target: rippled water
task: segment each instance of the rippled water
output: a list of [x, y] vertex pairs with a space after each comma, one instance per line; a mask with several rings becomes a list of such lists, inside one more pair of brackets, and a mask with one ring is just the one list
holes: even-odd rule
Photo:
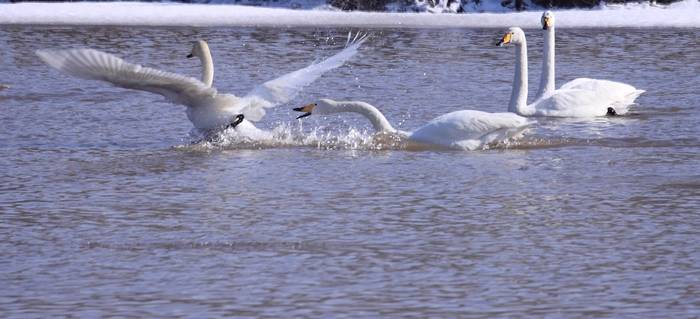
[[[215, 84], [221, 91], [242, 94], [257, 84], [336, 52], [342, 46], [347, 29], [212, 28], [93, 28], [0, 26], [0, 81], [12, 87], [0, 92], [0, 252], [0, 313], [4, 317], [94, 316], [159, 317], [484, 317], [618, 317], [694, 318], [700, 316], [700, 144], [699, 137], [700, 29], [558, 29], [558, 84], [580, 76], [620, 80], [647, 90], [629, 117], [588, 120], [541, 120], [520, 142], [475, 152], [379, 150], [372, 146], [369, 124], [358, 116], [310, 117], [300, 124], [290, 109], [323, 97], [365, 100], [379, 107], [398, 128], [409, 130], [440, 114], [465, 108], [505, 111], [513, 73], [513, 49], [493, 47], [503, 29], [372, 29], [373, 37], [349, 65], [328, 74], [286, 106], [272, 110], [258, 126], [277, 131], [277, 143], [191, 145], [190, 124], [181, 107], [164, 103], [160, 97], [67, 77], [41, 64], [32, 51], [41, 48], [92, 47], [121, 55], [131, 61], [197, 76], [199, 62], [185, 59], [193, 39], [208, 38], [216, 64]], [[532, 90], [539, 75], [541, 30], [529, 30]]]

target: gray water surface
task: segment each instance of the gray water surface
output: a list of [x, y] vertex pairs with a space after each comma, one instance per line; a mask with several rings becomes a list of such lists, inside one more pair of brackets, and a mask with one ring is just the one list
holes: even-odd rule
[[[371, 126], [358, 116], [309, 117], [298, 123], [291, 109], [323, 97], [364, 100], [378, 106], [397, 127], [408, 131], [443, 113], [463, 109], [506, 111], [513, 74], [513, 49], [494, 47], [504, 29], [372, 29], [372, 37], [349, 64], [327, 74], [288, 104], [271, 110], [257, 126], [278, 132], [281, 142], [270, 144], [236, 144], [192, 145], [191, 126], [182, 107], [169, 104], [160, 97], [66, 76], [42, 64], [32, 52], [42, 48], [93, 47], [147, 66], [198, 76], [199, 62], [185, 59], [193, 39], [208, 39], [216, 64], [215, 85], [221, 92], [245, 93], [255, 85], [339, 51], [348, 29], [39, 27], [0, 26], [0, 80], [12, 88], [0, 91], [0, 312], [3, 317], [347, 317], [408, 317], [697, 318], [700, 314], [700, 116], [697, 111], [700, 99], [700, 29], [559, 29], [557, 47], [558, 85], [580, 76], [622, 81], [646, 90], [629, 116], [588, 120], [542, 119], [521, 141], [472, 152], [377, 149], [371, 145]], [[541, 30], [529, 29], [531, 97], [539, 81]]]

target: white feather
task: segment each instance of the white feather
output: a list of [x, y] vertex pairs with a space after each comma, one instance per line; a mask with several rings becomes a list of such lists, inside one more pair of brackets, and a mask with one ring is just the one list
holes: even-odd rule
[[432, 120], [425, 125], [410, 133], [409, 138], [414, 141], [442, 146], [455, 149], [473, 150], [495, 142], [514, 137], [523, 131], [533, 122], [514, 113], [491, 113], [474, 110], [461, 110], [442, 115]]
[[[344, 50], [329, 58], [317, 63], [313, 63], [307, 67], [294, 71], [272, 80], [266, 82], [256, 87], [250, 92], [242, 98], [240, 104], [245, 106], [240, 110], [250, 120], [257, 121], [265, 115], [265, 109], [286, 103], [295, 97], [302, 89], [315, 81], [326, 72], [341, 66], [358, 52], [359, 47], [366, 41], [367, 37], [357, 34], [353, 40], [348, 42]], [[348, 39], [351, 39], [352, 34], [348, 34]]]
[[[542, 70], [539, 89], [535, 104], [537, 109], [536, 115], [545, 116], [587, 117], [592, 116], [606, 116], [608, 107], [613, 108], [620, 115], [627, 113], [628, 109], [639, 95], [645, 92], [627, 84], [615, 81], [583, 78], [577, 78], [563, 85], [555, 91], [555, 17], [551, 11], [545, 11], [542, 16], [542, 21], [544, 32], [544, 45]], [[592, 92], [590, 94], [581, 91]], [[551, 97], [549, 101], [545, 100]]]
[[506, 33], [510, 35], [510, 42], [516, 46], [516, 64], [514, 81], [509, 110], [523, 116], [570, 117], [590, 117], [607, 116], [609, 107], [613, 107], [618, 114], [625, 114], [628, 108], [643, 91], [622, 83], [604, 80], [578, 79], [564, 85], [561, 89], [551, 91], [546, 87], [553, 87], [553, 83], [548, 81], [544, 76], [542, 83], [546, 83], [542, 95], [531, 104], [526, 103], [528, 92], [528, 73], [527, 41], [524, 33], [521, 28], [513, 27]]
[[176, 103], [187, 105], [199, 100], [203, 96], [214, 96], [217, 90], [207, 87], [197, 79], [129, 63], [113, 55], [92, 49], [71, 49], [69, 50], [39, 50], [35, 53], [47, 64], [60, 71], [84, 79], [99, 80], [109, 82], [116, 86], [125, 88], [141, 90], [159, 94]]
[[[357, 53], [359, 47], [365, 40], [364, 36], [357, 41], [352, 42], [342, 51], [327, 59], [258, 86], [250, 93], [241, 99], [232, 94], [218, 94], [217, 90], [194, 78], [141, 66], [127, 62], [113, 55], [91, 49], [49, 50], [39, 50], [35, 53], [48, 65], [58, 70], [79, 78], [104, 81], [123, 88], [146, 91], [162, 95], [170, 101], [187, 107], [187, 116], [196, 128], [202, 130], [212, 130], [227, 126], [237, 114], [243, 114], [247, 120], [259, 121], [265, 113], [264, 109], [279, 105], [290, 100], [302, 89], [316, 80], [325, 72], [341, 66]], [[207, 47], [205, 54], [210, 55]]]
[[491, 113], [473, 110], [465, 110], [452, 112], [438, 117], [412, 132], [404, 132], [395, 129], [377, 108], [365, 102], [355, 101], [336, 101], [328, 99], [322, 99], [312, 104], [311, 114], [328, 114], [349, 112], [361, 114], [370, 121], [377, 133], [390, 133], [418, 146], [435, 146], [463, 150], [473, 150], [497, 142], [518, 137], [533, 121], [513, 113]]
[[613, 107], [618, 114], [624, 114], [628, 112], [629, 106], [633, 105], [638, 96], [645, 92], [645, 90], [640, 90], [630, 85], [623, 83], [614, 81], [584, 78], [578, 78], [564, 84], [560, 89], [561, 90], [577, 89], [590, 91], [594, 92], [611, 107]]

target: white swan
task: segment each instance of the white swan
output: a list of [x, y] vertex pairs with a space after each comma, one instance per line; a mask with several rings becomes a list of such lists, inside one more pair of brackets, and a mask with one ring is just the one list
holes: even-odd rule
[[424, 146], [435, 146], [463, 150], [473, 150], [491, 143], [519, 136], [532, 122], [525, 118], [512, 113], [490, 113], [473, 110], [465, 110], [452, 112], [438, 117], [412, 132], [406, 132], [395, 129], [378, 109], [368, 103], [357, 101], [336, 101], [328, 99], [322, 99], [314, 103], [309, 104], [293, 110], [306, 113], [297, 118], [302, 118], [313, 114], [329, 114], [347, 112], [359, 113], [369, 120], [377, 133], [383, 133], [394, 134], [406, 139], [417, 147]]
[[499, 46], [510, 44], [515, 44], [516, 56], [514, 83], [508, 110], [523, 116], [575, 117], [590, 117], [614, 115], [615, 111], [612, 107], [611, 100], [605, 95], [593, 90], [580, 88], [562, 88], [542, 97], [531, 104], [527, 105], [528, 87], [528, 72], [527, 45], [524, 32], [519, 27], [511, 27], [498, 43]]
[[113, 55], [91, 49], [49, 50], [39, 50], [35, 53], [47, 64], [63, 72], [80, 78], [105, 81], [119, 87], [146, 91], [159, 94], [174, 103], [183, 105], [187, 107], [186, 113], [188, 118], [196, 128], [204, 132], [212, 132], [240, 124], [239, 129], [258, 131], [250, 121], [259, 121], [264, 115], [266, 109], [289, 101], [304, 87], [312, 83], [324, 73], [340, 66], [357, 53], [358, 48], [367, 38], [357, 35], [352, 39], [349, 34], [345, 49], [331, 57], [257, 86], [245, 96], [239, 97], [232, 94], [220, 94], [212, 86], [214, 70], [211, 54], [207, 43], [201, 40], [194, 43], [192, 51], [188, 57], [199, 57], [202, 64], [202, 81], [189, 77], [129, 63]]
[[[574, 89], [579, 89], [595, 91], [599, 95], [607, 100], [607, 105], [613, 108], [617, 114], [623, 114], [627, 112], [629, 105], [632, 105], [637, 97], [646, 91], [639, 90], [632, 86], [624, 83], [614, 81], [584, 78], [577, 78], [561, 86], [561, 90]], [[545, 11], [542, 16], [541, 22], [544, 32], [544, 45], [542, 70], [539, 89], [536, 96], [536, 100], [558, 93], [555, 89], [555, 19], [554, 14], [550, 11]]]

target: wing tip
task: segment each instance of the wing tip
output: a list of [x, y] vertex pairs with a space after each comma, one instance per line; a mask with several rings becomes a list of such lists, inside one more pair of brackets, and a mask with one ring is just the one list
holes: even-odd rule
[[38, 58], [46, 64], [52, 67], [60, 70], [65, 60], [60, 51], [49, 49], [39, 49], [34, 51]]
[[348, 48], [350, 47], [357, 48], [365, 42], [369, 37], [369, 33], [360, 31], [358, 31], [353, 37], [352, 32], [349, 32], [348, 35], [345, 47]]
[[34, 51], [34, 52], [38, 57], [44, 61], [45, 61], [50, 58], [53, 54], [53, 50], [47, 49], [38, 49]]

